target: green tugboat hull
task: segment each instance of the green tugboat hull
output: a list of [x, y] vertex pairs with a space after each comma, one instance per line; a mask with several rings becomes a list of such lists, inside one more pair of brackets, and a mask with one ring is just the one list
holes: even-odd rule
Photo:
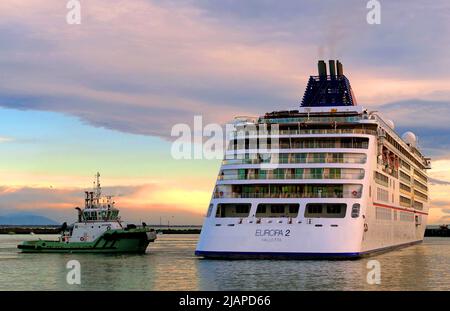
[[66, 242], [45, 240], [29, 241], [25, 241], [17, 247], [24, 253], [145, 253], [148, 245], [156, 239], [156, 235], [154, 231], [150, 231], [146, 229], [135, 229], [127, 230], [111, 230], [107, 231], [101, 236], [94, 241], [90, 242]]

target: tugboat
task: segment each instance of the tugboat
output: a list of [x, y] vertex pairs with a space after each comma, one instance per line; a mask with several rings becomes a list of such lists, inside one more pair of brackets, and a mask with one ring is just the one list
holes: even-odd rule
[[124, 224], [119, 217], [119, 211], [115, 206], [112, 196], [103, 196], [101, 191], [100, 178], [100, 174], [97, 172], [94, 184], [94, 191], [85, 191], [85, 209], [76, 208], [78, 215], [78, 221], [69, 227], [65, 222], [61, 229], [62, 233], [58, 240], [47, 240], [25, 241], [17, 247], [24, 253], [145, 253], [146, 249], [150, 242], [154, 242], [156, 238], [156, 234], [155, 230], [150, 228], [143, 222], [141, 227], [131, 224]]

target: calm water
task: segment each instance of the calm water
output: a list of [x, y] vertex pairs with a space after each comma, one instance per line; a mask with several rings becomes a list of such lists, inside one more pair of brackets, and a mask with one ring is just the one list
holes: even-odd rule
[[[0, 235], [0, 290], [450, 290], [450, 238], [427, 238], [423, 244], [356, 261], [285, 261], [257, 260], [236, 261], [206, 260], [197, 258], [193, 255], [198, 235], [160, 235], [157, 241], [151, 244], [146, 255], [55, 254], [22, 254], [17, 252], [16, 245], [23, 240], [35, 239], [39, 236], [23, 235]], [[67, 285], [66, 280], [66, 263], [73, 258], [81, 262], [81, 285]], [[369, 285], [366, 281], [367, 270], [366, 265], [370, 259], [377, 259], [381, 264], [381, 285]], [[42, 238], [54, 238], [51, 236], [40, 236]]]

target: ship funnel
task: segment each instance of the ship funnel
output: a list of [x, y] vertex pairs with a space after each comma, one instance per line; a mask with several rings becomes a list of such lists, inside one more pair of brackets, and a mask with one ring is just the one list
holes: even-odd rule
[[343, 74], [343, 67], [342, 63], [338, 60], [336, 62], [337, 75], [339, 76], [343, 76], [344, 72]]
[[329, 70], [331, 78], [334, 78], [336, 75], [336, 70], [335, 61], [333, 60], [329, 60]]
[[326, 65], [325, 61], [321, 60], [319, 60], [318, 63], [318, 72], [320, 77], [325, 77], [327, 76], [327, 72]]
[[327, 74], [327, 66], [325, 60], [318, 60], [318, 71], [319, 75], [310, 76], [302, 101], [301, 107], [317, 107], [340, 106], [356, 106], [357, 104], [349, 81], [344, 74], [343, 70], [343, 66], [341, 62], [337, 60], [329, 60], [329, 74]]

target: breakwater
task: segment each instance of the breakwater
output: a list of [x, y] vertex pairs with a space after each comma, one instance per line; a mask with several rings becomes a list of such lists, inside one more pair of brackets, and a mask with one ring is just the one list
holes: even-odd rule
[[425, 237], [450, 237], [450, 229], [444, 228], [427, 228], [425, 232]]

